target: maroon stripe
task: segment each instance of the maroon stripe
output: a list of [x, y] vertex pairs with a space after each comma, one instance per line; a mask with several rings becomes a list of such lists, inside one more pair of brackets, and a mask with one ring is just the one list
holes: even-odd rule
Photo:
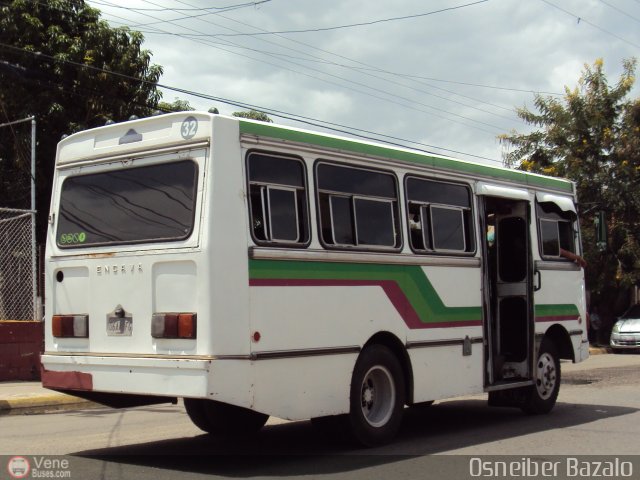
[[249, 284], [251, 286], [338, 286], [377, 286], [381, 287], [406, 324], [411, 329], [438, 328], [467, 327], [465, 326], [482, 326], [482, 322], [478, 320], [461, 321], [453, 322], [432, 322], [428, 323], [421, 321], [417, 313], [402, 290], [395, 281], [389, 280], [352, 280], [330, 279], [250, 279]]
[[89, 391], [93, 390], [92, 378], [92, 374], [75, 371], [51, 371], [41, 367], [41, 380], [44, 387], [55, 389], [61, 389], [84, 390]]

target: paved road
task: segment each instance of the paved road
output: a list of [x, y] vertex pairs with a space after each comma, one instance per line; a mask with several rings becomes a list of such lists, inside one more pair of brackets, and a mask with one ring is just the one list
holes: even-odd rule
[[228, 477], [256, 477], [323, 475], [341, 478], [422, 478], [426, 468], [433, 472], [440, 467], [424, 456], [430, 454], [485, 455], [638, 455], [640, 450], [640, 355], [596, 355], [580, 365], [563, 364], [563, 383], [558, 404], [551, 415], [536, 417], [525, 416], [515, 409], [487, 408], [485, 395], [439, 402], [431, 407], [408, 410], [398, 441], [389, 446], [363, 451], [355, 450], [343, 441], [320, 437], [308, 422], [270, 422], [260, 434], [253, 438], [238, 440], [210, 439], [191, 424], [181, 405], [145, 407], [118, 411], [105, 408], [91, 408], [42, 414], [0, 416], [0, 454], [25, 455], [71, 454], [73, 478], [103, 478], [135, 478], [173, 479], [179, 470], [181, 478], [196, 478], [205, 473]]

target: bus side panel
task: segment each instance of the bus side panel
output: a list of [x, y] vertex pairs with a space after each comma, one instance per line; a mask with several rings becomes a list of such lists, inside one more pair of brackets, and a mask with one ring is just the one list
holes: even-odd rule
[[[471, 355], [463, 355], [463, 345], [447, 346], [434, 346], [410, 349], [409, 354], [414, 371], [414, 402], [417, 403], [464, 395], [479, 393], [483, 391], [482, 376], [482, 368], [483, 348], [482, 343], [471, 344]], [[465, 336], [464, 330], [456, 330], [456, 334]], [[450, 335], [455, 332], [449, 332]]]
[[[481, 269], [475, 267], [423, 267], [425, 282], [420, 291], [424, 301], [423, 310], [418, 312], [421, 317], [427, 321], [428, 328], [409, 329], [408, 336], [409, 354], [412, 362], [414, 377], [414, 402], [420, 402], [479, 392], [483, 392], [483, 369], [481, 289]], [[463, 349], [467, 338], [467, 348], [471, 347], [470, 354]]]
[[260, 342], [253, 342], [252, 349], [254, 353], [279, 351], [279, 352], [352, 347], [360, 347], [378, 331], [390, 331], [403, 341], [405, 337], [404, 326], [402, 319], [380, 286], [356, 286], [352, 287], [340, 286], [260, 286], [251, 288], [252, 329], [260, 333]]
[[[389, 332], [408, 346], [414, 375], [415, 402], [450, 396], [481, 392], [483, 387], [482, 364], [482, 327], [480, 301], [480, 268], [423, 267], [411, 266], [346, 266], [316, 262], [254, 261], [252, 266], [253, 284], [250, 295], [253, 331], [260, 333], [260, 341], [252, 343], [252, 354], [259, 358], [276, 354], [280, 360], [256, 360], [256, 403], [262, 411], [287, 418], [305, 418], [347, 412], [350, 380], [356, 356], [350, 356], [350, 348], [362, 348], [377, 332]], [[286, 409], [274, 391], [283, 393], [286, 398], [306, 398], [295, 406], [287, 404]], [[332, 349], [341, 349], [348, 354], [332, 355]], [[369, 278], [357, 277], [368, 271]], [[456, 372], [455, 383], [451, 376], [452, 370]], [[465, 352], [465, 339], [470, 350]]]
[[378, 331], [388, 331], [404, 342], [405, 329], [402, 319], [380, 286], [311, 286], [301, 283], [296, 286], [252, 286], [251, 291], [252, 330], [260, 333], [260, 341], [252, 343], [252, 353], [258, 359], [254, 362], [256, 389], [256, 404], [260, 410], [286, 419], [300, 419], [348, 412], [351, 377], [359, 349]]
[[277, 417], [292, 420], [301, 420], [310, 418], [348, 413], [349, 409], [349, 393], [352, 373], [358, 354], [343, 354], [312, 357], [261, 360], [254, 362], [253, 367], [255, 389], [256, 393], [254, 409]]
[[541, 269], [540, 274], [541, 289], [535, 293], [536, 334], [542, 334], [555, 324], [561, 325], [570, 335], [576, 363], [588, 359], [588, 347], [585, 294], [584, 287], [584, 274], [581, 269], [568, 270], [564, 269], [560, 270]]

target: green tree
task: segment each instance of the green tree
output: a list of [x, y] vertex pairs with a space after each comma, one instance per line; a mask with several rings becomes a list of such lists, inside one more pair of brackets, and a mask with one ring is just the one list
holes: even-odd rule
[[268, 115], [263, 112], [252, 109], [248, 111], [243, 111], [233, 112], [232, 115], [236, 117], [244, 118], [261, 121], [271, 123], [273, 123], [273, 121]]
[[[45, 2], [26, 0], [11, 0], [0, 4], [0, 123], [33, 115], [37, 117], [37, 181], [38, 234], [40, 241], [45, 231], [56, 146], [62, 135], [104, 124], [107, 119], [122, 121], [133, 115], [148, 116], [154, 111], [161, 96], [155, 85], [162, 74], [162, 67], [151, 64], [151, 53], [142, 49], [143, 35], [124, 28], [112, 28], [100, 18], [99, 11], [86, 5], [83, 0], [49, 0]], [[24, 187], [15, 186], [15, 170], [24, 171], [29, 163], [27, 126], [14, 129], [0, 128], [0, 206], [28, 207], [28, 202], [23, 204]]]
[[[522, 108], [517, 110], [519, 117], [538, 129], [526, 134], [514, 132], [500, 136], [501, 141], [513, 149], [504, 156], [505, 165], [528, 171], [568, 178], [576, 182], [585, 255], [588, 265], [586, 272], [588, 287], [591, 292], [591, 302], [607, 314], [617, 313], [624, 304], [625, 288], [639, 283], [640, 276], [640, 100], [628, 98], [635, 81], [636, 59], [623, 61], [623, 73], [615, 86], [611, 87], [603, 70], [603, 60], [597, 60], [592, 67], [586, 64], [577, 88], [571, 89], [566, 86], [563, 98], [535, 95], [534, 102], [537, 112]], [[599, 209], [606, 212], [608, 222], [609, 244], [605, 252], [598, 251], [595, 244], [594, 216]]]
[[164, 113], [172, 112], [191, 111], [195, 110], [189, 103], [187, 100], [183, 100], [176, 97], [173, 102], [162, 101], [158, 103], [158, 110]]

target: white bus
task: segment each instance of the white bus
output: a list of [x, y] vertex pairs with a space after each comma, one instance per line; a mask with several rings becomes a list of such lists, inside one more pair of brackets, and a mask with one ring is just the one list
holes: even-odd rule
[[119, 407], [183, 400], [190, 418], [200, 429], [217, 434], [252, 432], [262, 427], [269, 416], [347, 426], [356, 441], [367, 446], [390, 442], [400, 426], [405, 406], [488, 391], [490, 404], [517, 406], [530, 413], [546, 413], [555, 405], [560, 383], [560, 358], [580, 362], [588, 356], [583, 270], [566, 256], [581, 254], [573, 183], [562, 180], [299, 129], [204, 113], [182, 112], [117, 124], [77, 133], [59, 142], [46, 248], [46, 336], [42, 375], [43, 386]]

